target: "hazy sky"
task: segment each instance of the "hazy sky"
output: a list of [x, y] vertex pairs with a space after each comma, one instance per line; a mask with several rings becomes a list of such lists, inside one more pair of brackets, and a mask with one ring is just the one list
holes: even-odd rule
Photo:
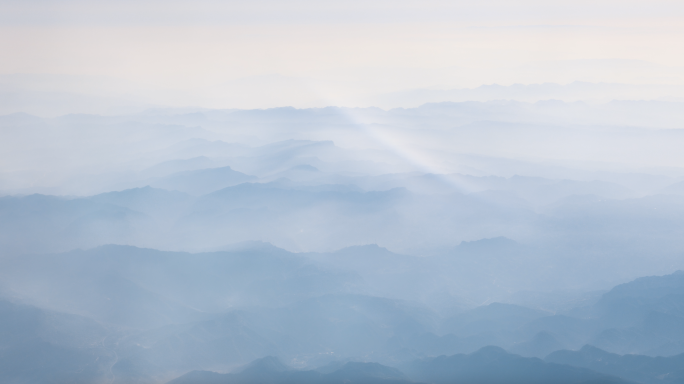
[[284, 93], [294, 105], [319, 104], [350, 104], [367, 95], [419, 88], [446, 89], [498, 84], [587, 81], [650, 84], [684, 84], [684, 51], [678, 48], [684, 40], [684, 1], [389, 1], [369, 0], [335, 1], [93, 1], [3, 0], [0, 4], [0, 74], [41, 74], [78, 76], [35, 82], [15, 79], [11, 86], [46, 91], [92, 92], [170, 104], [216, 107], [245, 107], [239, 101], [256, 97], [265, 105], [282, 103]]

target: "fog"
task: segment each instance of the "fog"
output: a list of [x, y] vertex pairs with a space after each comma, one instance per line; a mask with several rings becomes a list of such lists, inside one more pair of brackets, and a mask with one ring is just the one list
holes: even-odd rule
[[12, 384], [292, 384], [519, 384], [674, 384], [684, 382], [684, 74], [682, 6], [675, 1], [515, 2], [316, 1], [198, 2], [8, 1], [0, 3], [0, 220], [0, 382]]
[[[50, 118], [18, 112], [0, 117], [2, 180], [1, 214], [2, 378], [7, 382], [208, 382], [458, 382], [470, 380], [567, 382], [636, 380], [647, 384], [679, 367], [684, 345], [680, 307], [683, 279], [684, 188], [682, 106], [678, 101], [500, 101], [431, 102], [414, 108], [294, 108], [256, 109], [157, 108], [135, 113], [107, 115], [70, 114]], [[632, 367], [622, 360], [636, 353], [646, 365], [655, 355], [672, 361], [657, 369]], [[596, 365], [610, 355], [611, 366]]]

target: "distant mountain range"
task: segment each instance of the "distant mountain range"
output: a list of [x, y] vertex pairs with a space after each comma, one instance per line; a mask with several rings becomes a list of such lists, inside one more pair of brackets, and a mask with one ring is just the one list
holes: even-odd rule
[[420, 89], [396, 92], [379, 96], [377, 100], [378, 106], [387, 107], [413, 107], [428, 103], [451, 101], [452, 102], [504, 100], [513, 100], [527, 102], [534, 102], [542, 100], [581, 101], [638, 100], [671, 100], [684, 99], [684, 88], [676, 85], [637, 85], [602, 83], [575, 82], [567, 84], [556, 84], [552, 83], [538, 84], [516, 84], [505, 86], [494, 84], [481, 86], [469, 89]]
[[221, 374], [204, 371], [194, 371], [168, 382], [174, 384], [286, 383], [354, 384], [377, 383], [393, 384], [424, 383], [442, 383], [543, 384], [568, 383], [625, 384], [634, 382], [584, 368], [545, 362], [538, 359], [522, 357], [507, 353], [498, 347], [486, 347], [468, 355], [453, 355], [415, 361], [405, 366], [406, 375], [397, 369], [374, 363], [349, 362], [329, 373], [324, 373], [314, 370], [292, 370], [273, 357], [262, 358], [251, 363], [237, 373]]
[[[500, 99], [484, 101], [437, 101], [410, 108], [276, 108], [261, 110], [156, 109], [108, 116], [73, 114], [46, 119], [22, 113], [0, 116], [0, 383], [18, 384], [51, 383], [154, 384], [173, 380], [221, 382], [440, 383], [678, 383], [684, 343], [684, 272], [684, 210], [684, 139], [682, 102], [676, 100], [520, 101], [513, 98], [606, 92], [629, 96], [629, 86], [578, 84], [494, 87], [466, 91]], [[645, 87], [642, 93], [671, 91]]]
[[546, 362], [556, 363], [588, 368], [600, 372], [647, 384], [664, 383], [684, 383], [684, 354], [667, 357], [660, 356], [656, 357], [630, 354], [624, 355], [612, 354], [592, 346], [586, 345], [578, 351], [561, 350], [552, 353], [545, 358]]
[[[88, 381], [115, 379], [115, 383], [168, 381], [192, 371], [230, 372], [239, 365], [270, 355], [301, 367], [322, 368], [317, 372], [284, 371], [273, 376], [274, 383], [307, 380], [314, 382], [372, 382], [382, 375], [386, 381], [449, 382], [483, 377], [492, 382], [505, 382], [505, 376], [523, 382], [545, 382], [553, 378], [567, 382], [622, 382], [605, 374], [648, 384], [665, 374], [672, 384], [677, 382], [679, 361], [684, 350], [683, 314], [684, 272], [641, 278], [615, 287], [596, 301], [561, 313], [496, 302], [476, 307], [459, 300], [405, 300], [409, 291], [426, 287], [410, 279], [440, 278], [439, 269], [449, 277], [451, 273], [441, 256], [416, 257], [395, 254], [376, 246], [354, 247], [328, 254], [294, 254], [262, 243], [246, 243], [221, 252], [193, 254], [110, 245], [91, 250], [45, 255], [27, 255], [2, 261], [0, 268], [1, 293], [0, 362], [3, 382], [61, 382], [71, 378]], [[457, 254], [486, 258], [482, 252], [494, 246], [525, 252], [506, 238], [464, 244]], [[182, 380], [223, 380], [218, 382], [244, 382], [239, 373], [224, 375], [194, 372]], [[398, 290], [396, 298], [374, 296], [370, 293], [386, 294], [382, 287], [401, 286], [406, 281], [407, 291]], [[375, 362], [370, 365], [344, 366], [345, 362]], [[38, 362], [30, 356], [40, 356], [41, 370], [32, 369]], [[643, 355], [635, 364], [627, 354]], [[398, 368], [406, 377], [378, 364]], [[437, 263], [433, 269], [426, 269], [433, 258]], [[632, 378], [631, 369], [641, 372]], [[272, 360], [267, 366], [279, 366]]]

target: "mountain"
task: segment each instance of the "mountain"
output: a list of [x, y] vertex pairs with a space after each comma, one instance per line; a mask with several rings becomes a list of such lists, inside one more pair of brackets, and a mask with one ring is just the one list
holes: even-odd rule
[[607, 352], [593, 346], [587, 345], [576, 351], [562, 350], [551, 353], [544, 360], [548, 362], [586, 368], [599, 372], [646, 384], [665, 383], [684, 383], [684, 354], [668, 357], [655, 357], [639, 355], [620, 355]]
[[126, 263], [108, 258], [112, 253], [121, 255], [130, 254], [124, 246], [117, 251], [84, 252], [80, 251], [57, 255], [43, 256], [27, 256], [3, 263], [2, 277], [5, 284], [27, 301], [43, 307], [90, 317], [104, 323], [128, 328], [141, 329], [153, 328], [171, 323], [185, 322], [202, 318], [202, 313], [154, 291], [144, 287], [145, 282], [136, 282], [116, 267], [125, 268]]
[[[250, 326], [271, 334], [279, 340], [278, 344], [281, 348], [280, 356], [303, 359], [310, 365], [320, 365], [342, 358], [362, 358], [385, 364], [394, 360], [394, 349], [391, 343], [392, 338], [424, 333], [431, 331], [435, 320], [435, 313], [421, 304], [384, 298], [342, 293], [325, 295], [300, 301], [284, 307], [263, 311], [257, 316], [251, 316]], [[313, 356], [309, 351], [318, 351]]]
[[258, 179], [254, 176], [233, 170], [230, 166], [224, 167], [185, 171], [175, 173], [149, 182], [153, 186], [159, 188], [184, 192], [196, 196], [204, 195], [224, 188], [255, 180]]
[[551, 313], [510, 304], [497, 303], [493, 303], [485, 306], [481, 306], [449, 318], [443, 320], [440, 328], [443, 333], [452, 333], [458, 336], [473, 336], [481, 333], [490, 332], [494, 333], [506, 330], [513, 330], [518, 328], [533, 320], [551, 315]]
[[467, 355], [461, 354], [431, 358], [416, 361], [407, 365], [404, 370], [408, 377], [414, 380], [438, 384], [460, 382], [496, 384], [521, 384], [588, 383], [631, 383], [629, 381], [587, 369], [552, 363], [548, 363], [536, 358], [527, 358], [508, 353], [499, 347], [489, 346]]
[[684, 181], [680, 181], [669, 186], [662, 190], [662, 193], [671, 194], [680, 194], [678, 195], [684, 194]]
[[531, 321], [519, 328], [520, 336], [525, 339], [524, 345], [532, 346], [536, 345], [541, 347], [545, 344], [551, 346], [557, 344], [547, 336], [551, 335], [558, 343], [567, 348], [579, 348], [590, 340], [606, 328], [598, 318], [591, 318], [578, 317], [562, 314], [556, 314], [552, 316], [542, 317]]
[[193, 370], [216, 370], [225, 371], [265, 355], [282, 353], [282, 347], [278, 343], [283, 338], [276, 333], [255, 325], [254, 316], [247, 313], [237, 312], [226, 314], [215, 314], [211, 320], [171, 325], [129, 335], [119, 340], [118, 345], [119, 360], [112, 367], [112, 373], [120, 383], [137, 382], [158, 382], [168, 380]]
[[[548, 262], [540, 253], [539, 249], [518, 242], [504, 236], [498, 236], [470, 241], [462, 241], [459, 245], [438, 250], [428, 253], [432, 258], [436, 268], [432, 279], [441, 279], [453, 295], [468, 299], [470, 308], [494, 302], [501, 302], [507, 299], [512, 291], [525, 290], [533, 286], [529, 284], [532, 278], [536, 281], [543, 281], [543, 286], [554, 286], [550, 275], [538, 274], [533, 277], [528, 275], [531, 269], [537, 270], [544, 269]], [[519, 225], [526, 226], [529, 222], [523, 221]], [[483, 213], [489, 210], [485, 208]]]
[[104, 204], [110, 204], [130, 209], [134, 211], [143, 213], [150, 216], [169, 216], [174, 213], [176, 214], [183, 213], [194, 200], [192, 196], [181, 192], [167, 190], [147, 186], [140, 188], [136, 188], [120, 191], [109, 192], [92, 196], [88, 200]]
[[684, 343], [684, 271], [678, 271], [670, 275], [643, 277], [625, 284], [618, 285], [604, 295], [596, 304], [594, 310], [600, 317], [606, 329], [589, 342], [600, 348], [619, 353], [651, 353], [664, 348], [675, 354], [682, 353], [684, 349], [672, 349], [666, 347]]
[[543, 331], [536, 334], [531, 340], [513, 345], [510, 349], [510, 352], [527, 357], [535, 357], [542, 358], [548, 355], [549, 353], [560, 350], [565, 349], [565, 347], [553, 334]]
[[176, 252], [168, 252], [125, 246], [108, 245], [88, 250], [46, 255], [28, 255], [0, 261], [0, 276], [7, 287], [22, 294], [29, 300], [46, 307], [90, 316], [102, 322], [143, 329], [169, 324], [176, 324], [202, 320], [210, 312], [221, 312], [237, 306], [283, 305], [314, 296], [344, 290], [345, 285], [355, 282], [359, 278], [348, 273], [326, 270], [312, 265], [307, 259], [280, 249], [244, 249], [232, 251], [195, 254]]
[[[669, 356], [679, 354], [684, 352], [684, 286], [684, 273], [679, 271], [669, 275], [642, 277], [627, 283], [618, 285], [602, 295], [598, 301], [591, 305], [532, 320], [523, 325], [519, 330], [526, 341], [516, 346], [516, 351], [523, 353], [535, 343], [540, 348], [538, 356], [561, 346], [568, 348], [578, 348], [587, 343], [613, 353], [626, 354], [665, 355]], [[541, 348], [544, 343], [548, 344], [548, 349]], [[542, 334], [547, 342], [542, 342]]]
[[129, 335], [118, 341], [120, 360], [112, 368], [114, 375], [124, 382], [138, 377], [158, 380], [196, 370], [231, 371], [238, 364], [245, 364], [264, 355], [277, 355], [289, 361], [297, 361], [312, 367], [340, 359], [351, 359], [355, 356], [363, 356], [374, 361], [392, 361], [394, 349], [391, 344], [392, 337], [421, 333], [430, 327], [431, 313], [423, 308], [392, 300], [354, 295], [326, 295], [277, 308], [248, 308], [212, 315], [210, 319], [182, 324], [174, 324]]
[[72, 198], [35, 194], [26, 196], [10, 196], [0, 197], [0, 247], [8, 254], [61, 252], [80, 247], [89, 248], [108, 243], [128, 243], [137, 241], [153, 221], [149, 216], [129, 208], [109, 203], [106, 198], [101, 201], [81, 198]]
[[[191, 244], [209, 244], [220, 246], [227, 233], [234, 242], [253, 240], [253, 233], [259, 232], [261, 239], [289, 249], [337, 249], [339, 245], [358, 240], [377, 240], [377, 235], [370, 230], [384, 223], [385, 215], [400, 203], [411, 199], [410, 194], [403, 189], [364, 192], [343, 190], [310, 190], [306, 188], [292, 188], [274, 183], [247, 183], [223, 189], [201, 197], [189, 213], [177, 226], [178, 237], [187, 239]], [[393, 234], [383, 232], [382, 237], [389, 237]], [[331, 230], [337, 234], [333, 237], [328, 236]]]
[[421, 89], [402, 91], [377, 96], [374, 101], [382, 106], [412, 106], [427, 103], [450, 101], [454, 102], [463, 101], [515, 100], [533, 102], [545, 100], [555, 100], [574, 101], [579, 100], [648, 99], [658, 99], [666, 96], [681, 95], [683, 91], [680, 86], [666, 85], [635, 85], [612, 83], [595, 83], [575, 81], [568, 84], [543, 83], [539, 84], [514, 84], [506, 86], [496, 84], [484, 85], [475, 88], [465, 89]]
[[[274, 380], [293, 374], [294, 381], [327, 380], [334, 383], [381, 377], [385, 380], [409, 380], [395, 372], [374, 364], [346, 366], [340, 363], [363, 361], [401, 367], [411, 380], [434, 383], [482, 378], [496, 382], [502, 377], [490, 375], [494, 370], [521, 382], [549, 380], [607, 380], [585, 370], [577, 370], [503, 352], [502, 348], [532, 357], [566, 348], [576, 348], [589, 342], [610, 346], [610, 352], [626, 349], [655, 355], [658, 348], [674, 355], [684, 339], [679, 301], [682, 273], [642, 278], [615, 287], [590, 307], [558, 314], [510, 304], [494, 303], [454, 313], [434, 311], [422, 302], [369, 296], [363, 279], [387, 279], [389, 285], [420, 274], [420, 263], [443, 262], [441, 256], [416, 257], [398, 254], [374, 245], [353, 247], [326, 254], [295, 254], [265, 243], [245, 243], [227, 247], [225, 251], [201, 253], [170, 252], [116, 245], [56, 254], [28, 255], [0, 260], [0, 279], [7, 296], [32, 305], [8, 303], [0, 325], [8, 352], [0, 363], [21, 378], [36, 364], [30, 354], [52, 360], [71, 355], [80, 369], [64, 363], [65, 376], [77, 370], [118, 383], [166, 381], [192, 371], [227, 372], [268, 354], [309, 367], [329, 365], [327, 369], [306, 373], [286, 373], [272, 360], [261, 361], [253, 370], [273, 373]], [[461, 244], [462, 255], [480, 255], [481, 260], [518, 256], [514, 253], [507, 255], [489, 255], [492, 249], [525, 250], [511, 240], [501, 238]], [[63, 365], [47, 366], [41, 374], [59, 377]], [[236, 378], [209, 373], [195, 372], [205, 380]], [[12, 371], [10, 365], [27, 367], [25, 371]], [[22, 365], [12, 359], [17, 356], [27, 361]], [[420, 287], [407, 281], [408, 287]]]
[[650, 311], [655, 311], [684, 317], [684, 307], [676, 304], [684, 299], [684, 271], [677, 271], [669, 275], [642, 277], [630, 282], [616, 286], [604, 295], [596, 305], [604, 316], [611, 316], [611, 320], [619, 318], [626, 322], [637, 320]]
[[423, 258], [396, 253], [375, 244], [347, 247], [337, 251], [328, 253], [307, 253], [306, 256], [325, 267], [353, 272], [363, 278], [363, 293], [368, 295], [409, 300], [425, 300], [425, 291], [429, 292], [432, 288], [435, 269], [433, 264]]
[[296, 371], [286, 366], [275, 357], [269, 356], [254, 361], [235, 373], [224, 374], [202, 371], [194, 371], [170, 381], [169, 384], [224, 384], [241, 383], [248, 384], [269, 383], [273, 384], [288, 383], [335, 384], [406, 384], [411, 383], [401, 372], [393, 368], [374, 363], [348, 362], [339, 369], [327, 374], [312, 370], [304, 371]]
[[114, 342], [118, 334], [92, 320], [84, 317], [46, 310], [35, 307], [4, 300], [0, 300], [0, 380], [4, 383], [47, 383], [100, 382], [111, 378], [110, 367], [116, 363], [117, 357], [114, 351]]

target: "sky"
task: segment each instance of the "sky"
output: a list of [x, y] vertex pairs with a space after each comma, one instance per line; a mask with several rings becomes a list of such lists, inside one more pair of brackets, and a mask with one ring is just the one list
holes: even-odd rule
[[3, 0], [0, 4], [0, 92], [63, 92], [129, 100], [148, 105], [193, 106], [212, 108], [259, 108], [289, 105], [300, 107], [333, 105], [367, 106], [374, 95], [417, 89], [447, 89], [472, 88], [487, 84], [526, 84], [586, 82], [605, 83], [684, 85], [684, 51], [678, 48], [684, 40], [684, 4], [680, 1], [381, 1], [207, 1], [95, 1]]

